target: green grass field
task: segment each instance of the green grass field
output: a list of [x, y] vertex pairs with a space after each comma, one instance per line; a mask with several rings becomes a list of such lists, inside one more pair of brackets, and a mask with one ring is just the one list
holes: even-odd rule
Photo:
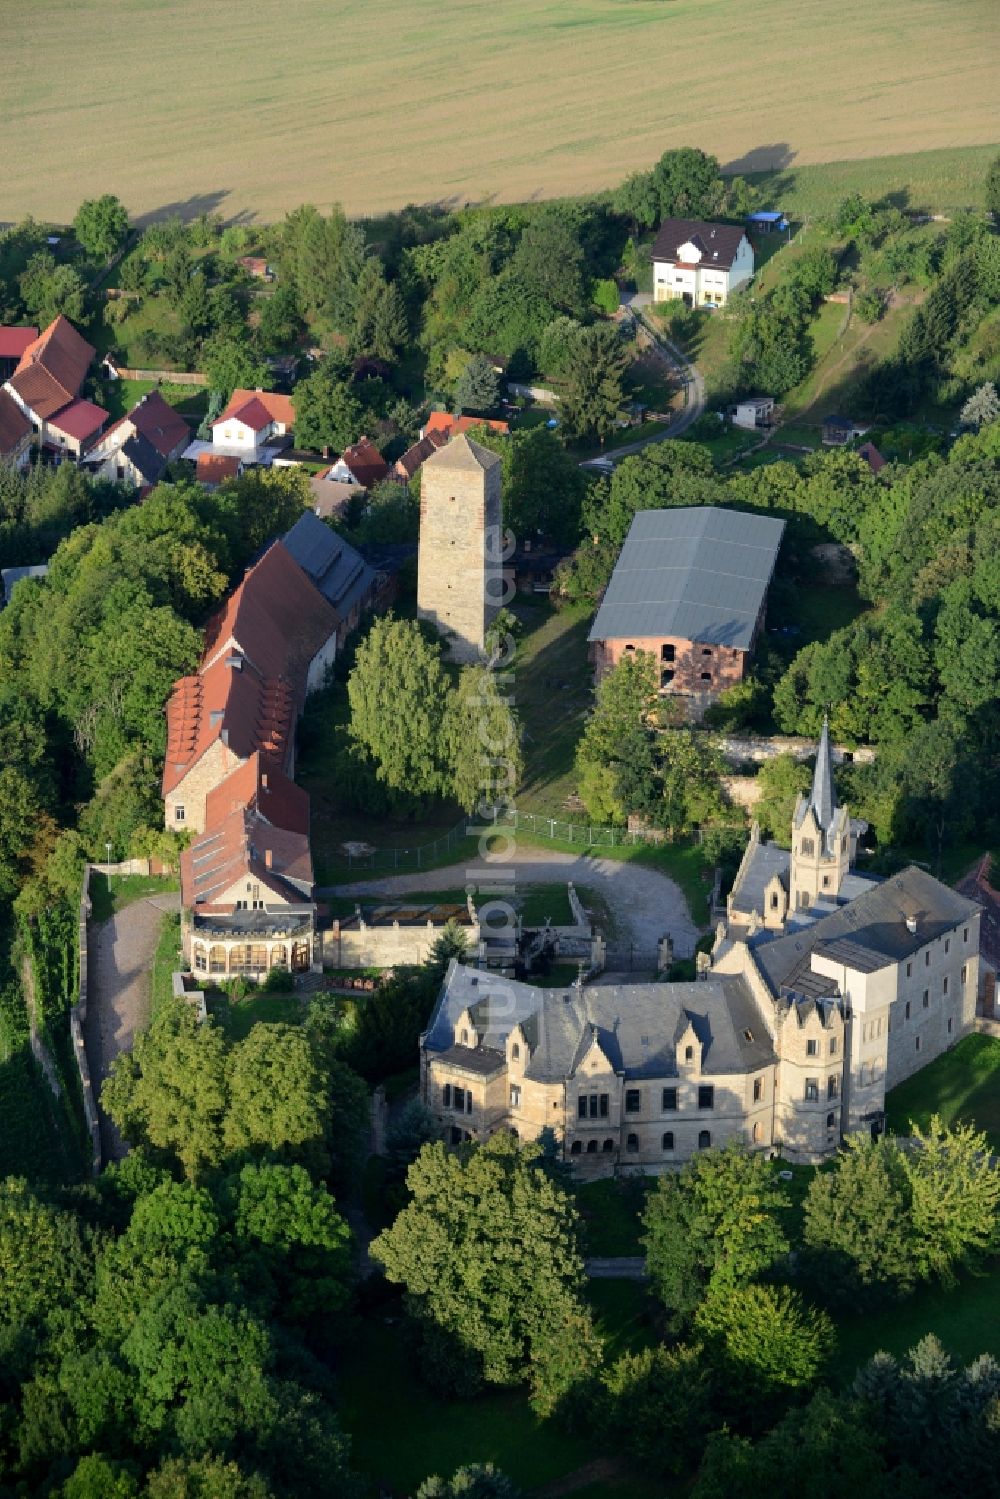
[[[66, 219], [84, 197], [115, 190], [135, 214], [210, 210], [275, 218], [302, 201], [342, 202], [351, 213], [371, 213], [412, 202], [528, 199], [609, 188], [671, 147], [697, 143], [737, 170], [759, 170], [795, 213], [805, 212], [854, 186], [882, 188], [884, 174], [863, 161], [879, 152], [902, 153], [889, 187], [940, 208], [982, 200], [976, 171], [958, 176], [955, 147], [989, 142], [997, 136], [995, 60], [988, 42], [996, 17], [992, 0], [846, 1], [834, 9], [817, 1], [760, 0], [752, 8], [718, 0], [508, 0], [500, 7], [464, 0], [438, 11], [418, 0], [258, 2], [249, 26], [228, 7], [195, 0], [116, 0], [38, 0], [11, 7], [4, 38], [5, 214]], [[854, 162], [831, 178], [799, 181], [803, 163]], [[931, 149], [948, 161], [913, 173], [902, 154]], [[126, 124], [128, 149], [111, 152]]]
[[972, 1123], [987, 1134], [994, 1148], [1000, 1150], [1000, 1040], [979, 1034], [965, 1036], [952, 1050], [941, 1055], [916, 1075], [889, 1092], [886, 1101], [888, 1128], [899, 1133], [908, 1133], [911, 1121], [924, 1129], [934, 1113], [940, 1115], [945, 1124]]

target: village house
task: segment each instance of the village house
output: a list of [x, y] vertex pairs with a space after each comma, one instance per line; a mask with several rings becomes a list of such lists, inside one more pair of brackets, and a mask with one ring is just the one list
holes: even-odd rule
[[308, 693], [324, 685], [336, 654], [339, 616], [280, 542], [274, 542], [251, 569], [207, 627], [199, 672], [176, 682], [167, 704], [167, 743], [163, 779], [166, 827], [204, 831], [207, 794], [256, 751], [290, 776], [294, 769], [294, 725]]
[[465, 434], [479, 427], [485, 427], [501, 435], [509, 435], [510, 431], [509, 423], [503, 420], [471, 415], [455, 415], [446, 411], [436, 410], [431, 412], [419, 435], [421, 440], [429, 436], [439, 435], [447, 439]]
[[191, 440], [191, 427], [156, 389], [144, 395], [127, 414], [112, 425], [93, 443], [86, 456], [87, 467], [98, 477], [122, 483], [129, 483], [139, 490], [150, 487], [159, 481], [170, 462], [180, 458]]
[[821, 440], [824, 446], [846, 446], [858, 437], [863, 436], [869, 428], [856, 422], [851, 418], [834, 413], [826, 416], [822, 419]]
[[34, 430], [29, 418], [6, 390], [0, 388], [0, 459], [16, 469], [23, 470], [29, 464]]
[[213, 490], [226, 480], [237, 478], [243, 471], [243, 461], [238, 457], [206, 450], [198, 453], [195, 463], [195, 479], [208, 490]]
[[588, 637], [598, 681], [627, 655], [645, 651], [655, 658], [660, 693], [684, 695], [696, 713], [726, 688], [742, 679], [764, 620], [767, 594], [785, 523], [772, 517], [707, 506], [637, 512]]
[[[278, 392], [238, 389], [233, 393], [225, 409], [212, 424], [212, 452], [238, 458], [246, 465], [267, 465], [281, 448], [290, 444], [281, 442], [294, 428], [294, 410], [291, 397]], [[197, 451], [186, 450], [196, 461], [202, 448], [196, 444]]]
[[392, 475], [403, 483], [408, 483], [420, 469], [425, 461], [449, 440], [447, 433], [439, 430], [432, 430], [420, 439], [403, 453], [393, 466]]
[[272, 968], [303, 972], [314, 965], [316, 937], [316, 910], [313, 898], [313, 873], [309, 841], [309, 796], [257, 751], [210, 792], [206, 800], [206, 827], [181, 854], [182, 948], [193, 973], [219, 979], [236, 976], [259, 978]]
[[375, 607], [387, 607], [388, 602], [382, 595], [384, 581], [353, 547], [312, 513], [307, 510], [282, 538], [284, 546], [337, 614], [337, 648], [342, 648], [347, 636], [356, 628], [364, 614]]
[[421, 1095], [449, 1141], [482, 1140], [499, 1129], [535, 1139], [546, 1126], [555, 1132], [565, 1158], [583, 1175], [667, 1171], [705, 1149], [732, 1139], [800, 1161], [818, 1161], [834, 1153], [848, 1133], [883, 1129], [885, 1091], [948, 1049], [973, 1027], [978, 984], [980, 907], [913, 866], [882, 882], [854, 874], [850, 865], [861, 826], [836, 802], [828, 734], [824, 729], [811, 791], [795, 808], [789, 850], [761, 843], [755, 827], [711, 955], [702, 955], [695, 983], [578, 983], [567, 989], [537, 988], [469, 967], [451, 966], [421, 1046]]
[[253, 278], [268, 281], [273, 280], [273, 271], [265, 257], [251, 256], [244, 256], [239, 258], [237, 263]]
[[654, 302], [678, 299], [693, 307], [723, 307], [733, 292], [750, 281], [754, 272], [754, 254], [752, 246], [742, 226], [671, 218], [662, 223], [652, 247], [654, 282]]
[[78, 460], [100, 432], [109, 415], [99, 407], [79, 397], [95, 350], [61, 314], [35, 339], [25, 347], [13, 374], [7, 379], [3, 387], [31, 423], [39, 448], [58, 461], [68, 456]]
[[338, 460], [329, 467], [322, 476], [324, 481], [349, 484], [367, 490], [387, 477], [389, 473], [389, 467], [376, 446], [365, 435], [345, 449]]
[[734, 426], [748, 430], [769, 429], [774, 421], [775, 398], [766, 396], [747, 397], [736, 403], [730, 410], [731, 419]]
[[0, 326], [0, 382], [5, 381], [12, 376], [26, 351], [38, 338], [39, 331], [37, 327], [27, 326], [9, 326]]

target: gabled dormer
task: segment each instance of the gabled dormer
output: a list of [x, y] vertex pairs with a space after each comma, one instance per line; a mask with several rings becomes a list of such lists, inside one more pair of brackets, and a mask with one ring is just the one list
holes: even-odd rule
[[590, 1024], [587, 1035], [582, 1038], [577, 1062], [573, 1070], [578, 1080], [584, 1081], [599, 1075], [606, 1075], [614, 1071], [614, 1067], [603, 1046], [596, 1026]]
[[479, 1034], [473, 1021], [470, 1011], [467, 1007], [461, 1013], [455, 1022], [454, 1035], [455, 1044], [475, 1049], [479, 1044]]
[[531, 1055], [531, 1048], [525, 1032], [521, 1024], [516, 1024], [506, 1038], [505, 1049], [508, 1068], [512, 1075], [520, 1075], [526, 1067]]
[[682, 1012], [675, 1035], [675, 1056], [678, 1075], [683, 1076], [699, 1075], [702, 1069], [702, 1044], [698, 1037], [690, 1017], [686, 1012]]

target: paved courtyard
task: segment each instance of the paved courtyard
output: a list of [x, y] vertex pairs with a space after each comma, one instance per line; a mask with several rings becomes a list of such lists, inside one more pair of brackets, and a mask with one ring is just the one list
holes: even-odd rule
[[131, 903], [102, 923], [91, 923], [88, 929], [88, 1011], [84, 1030], [85, 1046], [100, 1119], [103, 1161], [122, 1159], [127, 1149], [115, 1126], [100, 1107], [100, 1088], [118, 1052], [131, 1048], [135, 1034], [149, 1023], [151, 996], [151, 970], [164, 912], [179, 909], [179, 895], [175, 892], [151, 897]]

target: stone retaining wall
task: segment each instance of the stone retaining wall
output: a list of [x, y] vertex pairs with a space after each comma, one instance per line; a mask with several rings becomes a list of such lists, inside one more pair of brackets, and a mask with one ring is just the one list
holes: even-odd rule
[[84, 868], [78, 924], [79, 970], [79, 991], [77, 1003], [70, 1010], [70, 1031], [81, 1082], [85, 1117], [91, 1140], [92, 1154], [92, 1175], [99, 1175], [102, 1163], [100, 1129], [83, 1038], [83, 1025], [87, 1014], [88, 992], [88, 960], [87, 927], [91, 906], [89, 891], [91, 867], [88, 863]]

